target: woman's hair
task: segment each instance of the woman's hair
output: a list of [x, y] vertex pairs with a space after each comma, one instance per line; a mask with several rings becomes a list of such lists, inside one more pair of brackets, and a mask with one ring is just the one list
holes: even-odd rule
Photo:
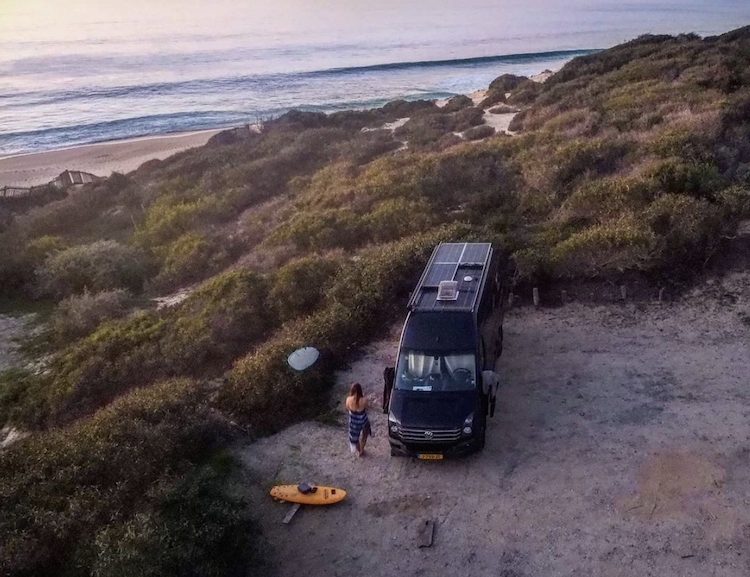
[[353, 383], [350, 389], [350, 393], [349, 394], [350, 396], [354, 396], [356, 398], [357, 402], [363, 397], [363, 391], [361, 385], [358, 383]]

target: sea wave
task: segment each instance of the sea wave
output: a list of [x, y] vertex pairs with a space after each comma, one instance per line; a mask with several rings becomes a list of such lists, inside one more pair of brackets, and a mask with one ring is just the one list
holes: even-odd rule
[[270, 90], [292, 84], [301, 83], [308, 79], [331, 76], [350, 75], [429, 68], [474, 66], [498, 63], [518, 63], [544, 60], [567, 59], [596, 52], [591, 49], [570, 50], [497, 55], [455, 59], [408, 61], [359, 66], [331, 68], [302, 72], [243, 75], [214, 78], [105, 87], [95, 86], [72, 90], [34, 91], [0, 94], [0, 109], [52, 104], [81, 99], [116, 98], [127, 96], [146, 96], [155, 94], [162, 95], [178, 93], [186, 95], [197, 94], [209, 91], [242, 87], [262, 86]]
[[396, 99], [436, 99], [486, 86], [491, 79], [503, 72], [519, 72], [558, 66], [569, 59], [593, 51], [579, 49], [438, 60], [405, 61], [297, 72], [230, 75], [214, 78], [196, 78], [167, 82], [145, 82], [138, 84], [86, 86], [18, 92], [6, 91], [0, 95], [0, 115], [12, 120], [6, 124], [6, 132], [0, 135], [0, 155], [10, 155], [136, 137], [231, 126], [277, 116], [293, 108], [329, 112], [339, 110], [377, 107]]

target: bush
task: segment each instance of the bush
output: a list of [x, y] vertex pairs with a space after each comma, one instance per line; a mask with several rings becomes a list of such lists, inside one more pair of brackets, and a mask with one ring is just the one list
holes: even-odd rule
[[707, 163], [687, 163], [677, 160], [670, 160], [662, 163], [654, 170], [653, 175], [664, 191], [669, 193], [686, 194], [699, 198], [712, 198], [715, 192], [725, 187], [726, 183], [718, 171], [715, 165]]
[[654, 259], [654, 266], [668, 266], [677, 270], [692, 271], [702, 267], [707, 256], [711, 255], [718, 244], [721, 228], [720, 209], [704, 200], [692, 198], [688, 196], [667, 194], [657, 199], [648, 208], [645, 214], [646, 221], [658, 238], [657, 252]]
[[489, 113], [494, 114], [503, 114], [516, 113], [520, 111], [516, 107], [510, 106], [506, 104], [500, 104], [488, 110]]
[[348, 208], [299, 212], [292, 216], [288, 222], [278, 228], [269, 238], [273, 242], [290, 241], [301, 251], [320, 250], [335, 248], [353, 248], [367, 241], [367, 237], [363, 227], [363, 221], [355, 212]]
[[655, 234], [633, 219], [625, 218], [615, 222], [592, 226], [574, 234], [552, 248], [550, 257], [552, 269], [556, 275], [571, 277], [582, 276], [596, 277], [611, 273], [618, 273], [627, 270], [641, 270], [648, 267], [657, 242]]
[[202, 197], [194, 192], [186, 196], [165, 195], [158, 199], [149, 209], [145, 219], [136, 232], [135, 239], [141, 246], [152, 248], [167, 244], [177, 238], [184, 235], [206, 220], [216, 216], [219, 210], [215, 198]]
[[452, 97], [451, 97], [443, 107], [443, 112], [455, 112], [474, 105], [472, 99], [467, 96], [463, 95], [457, 95]]
[[80, 293], [87, 289], [94, 292], [122, 288], [136, 292], [141, 290], [146, 272], [144, 257], [134, 249], [123, 245], [115, 241], [96, 241], [90, 244], [75, 246], [51, 254], [37, 272], [37, 284], [40, 293], [58, 298]]
[[394, 139], [390, 130], [374, 130], [358, 134], [355, 138], [339, 143], [339, 155], [357, 164], [366, 164], [381, 155], [399, 148], [402, 144]]
[[116, 289], [92, 294], [87, 291], [80, 295], [73, 295], [64, 299], [59, 303], [52, 316], [50, 322], [55, 341], [59, 344], [63, 344], [87, 335], [97, 328], [102, 322], [125, 316], [132, 296], [128, 292], [122, 289]]
[[247, 503], [226, 493], [223, 476], [210, 467], [202, 467], [181, 477], [154, 484], [148, 492], [146, 510], [136, 514], [124, 522], [111, 524], [97, 533], [95, 540], [92, 574], [96, 577], [152, 577], [188, 575], [211, 577], [247, 574], [257, 556], [258, 530], [248, 516]]
[[[204, 572], [194, 575], [215, 575], [235, 561], [215, 557], [223, 552], [245, 561], [242, 555], [247, 528], [240, 505], [235, 500], [223, 500], [204, 477], [193, 484], [190, 471], [228, 437], [225, 427], [209, 412], [204, 391], [191, 381], [173, 380], [128, 395], [85, 421], [65, 429], [34, 436], [0, 453], [0, 572], [4, 575], [30, 575], [91, 574], [95, 567], [102, 575], [123, 569], [136, 571], [119, 575], [139, 575], [138, 570], [158, 568], [162, 575], [184, 575], [192, 561]], [[133, 536], [122, 529], [140, 527], [139, 520], [144, 518], [152, 520], [152, 532]], [[122, 538], [123, 549], [113, 550], [114, 538]], [[216, 551], [206, 550], [211, 545], [219, 547]], [[140, 555], [147, 550], [149, 559]], [[172, 534], [164, 534], [167, 525]]]
[[407, 140], [410, 148], [429, 148], [445, 136], [455, 132], [462, 132], [472, 127], [483, 123], [483, 111], [479, 108], [472, 106], [460, 109], [455, 112], [442, 112], [439, 108], [437, 112], [423, 113], [413, 117], [395, 131], [395, 136]]
[[484, 100], [480, 103], [480, 107], [485, 108], [501, 102], [506, 102], [506, 93], [512, 93], [521, 86], [531, 82], [528, 78], [511, 74], [503, 74], [491, 82], [489, 86]]
[[43, 264], [46, 259], [68, 247], [62, 237], [50, 235], [44, 235], [29, 242], [26, 248], [26, 252], [25, 256], [31, 266], [35, 268]]
[[471, 128], [467, 130], [463, 133], [463, 137], [467, 140], [471, 141], [484, 139], [495, 134], [495, 129], [491, 126], [485, 124]]
[[592, 223], [600, 223], [619, 218], [624, 214], [636, 213], [644, 209], [653, 198], [657, 189], [657, 183], [647, 179], [628, 177], [622, 178], [615, 177], [598, 179], [587, 181], [576, 189], [563, 203], [560, 214], [569, 221]]
[[151, 281], [150, 286], [162, 289], [171, 289], [203, 279], [216, 272], [227, 265], [241, 252], [242, 244], [237, 239], [218, 236], [209, 236], [205, 234], [196, 232], [189, 232], [157, 250], [157, 257], [160, 262], [159, 272]]
[[365, 225], [369, 233], [368, 238], [380, 243], [392, 241], [428, 230], [437, 220], [433, 209], [427, 202], [420, 200], [410, 200], [399, 198], [397, 199], [389, 199], [376, 205], [365, 218]]
[[301, 315], [310, 314], [320, 303], [328, 288], [329, 281], [341, 265], [337, 259], [324, 257], [317, 255], [311, 255], [292, 261], [285, 265], [276, 273], [268, 297], [270, 305], [277, 311], [282, 321], [288, 321]]
[[179, 305], [168, 310], [137, 313], [125, 319], [106, 322], [89, 335], [56, 353], [49, 363], [49, 370], [41, 374], [26, 373], [0, 380], [0, 416], [6, 415], [12, 422], [30, 427], [70, 422], [94, 411], [130, 389], [144, 386], [166, 377], [209, 375], [219, 372], [248, 345], [264, 336], [278, 322], [266, 305], [267, 286], [265, 280], [254, 273], [239, 270], [223, 274], [204, 284]]

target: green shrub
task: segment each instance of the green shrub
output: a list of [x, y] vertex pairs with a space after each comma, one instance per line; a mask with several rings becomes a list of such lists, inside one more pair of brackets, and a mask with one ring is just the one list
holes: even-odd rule
[[144, 257], [131, 247], [125, 246], [115, 241], [100, 240], [87, 245], [78, 245], [51, 254], [37, 271], [37, 284], [40, 293], [58, 298], [80, 293], [87, 289], [96, 292], [112, 289], [123, 288], [136, 292], [142, 288], [146, 272]]
[[0, 422], [4, 424], [39, 423], [46, 417], [48, 407], [44, 396], [46, 392], [44, 387], [44, 383], [37, 374], [28, 369], [11, 368], [0, 373]]
[[56, 353], [49, 362], [48, 370], [40, 374], [27, 373], [0, 380], [0, 417], [4, 414], [13, 422], [29, 427], [69, 422], [92, 412], [130, 389], [148, 385], [157, 380], [173, 376], [217, 374], [251, 343], [263, 337], [277, 322], [271, 310], [266, 306], [267, 292], [266, 281], [255, 273], [237, 270], [216, 277], [203, 285], [179, 305], [167, 310], [137, 313], [125, 319], [106, 322], [89, 335]]
[[721, 230], [721, 222], [719, 208], [702, 199], [697, 199], [684, 195], [667, 194], [657, 199], [648, 208], [645, 214], [646, 221], [658, 238], [658, 247], [654, 262], [654, 266], [670, 266], [675, 269], [692, 270], [702, 266], [707, 256], [711, 254], [718, 244]]
[[376, 205], [364, 219], [368, 233], [367, 238], [379, 242], [388, 242], [412, 235], [430, 229], [428, 228], [438, 220], [428, 202], [400, 198], [386, 200]]
[[288, 222], [281, 226], [270, 236], [270, 240], [275, 242], [290, 241], [301, 251], [330, 249], [339, 247], [344, 248], [353, 248], [367, 241], [367, 237], [363, 235], [363, 221], [355, 212], [348, 208], [315, 211], [298, 212], [291, 217]]
[[29, 242], [26, 248], [25, 255], [31, 266], [35, 268], [43, 264], [48, 257], [61, 251], [68, 246], [60, 236], [46, 235], [34, 239]]
[[73, 295], [64, 299], [59, 303], [50, 320], [51, 328], [56, 342], [63, 344], [90, 334], [94, 330], [103, 322], [124, 316], [127, 312], [132, 296], [122, 288], [96, 293], [90, 293], [86, 291], [80, 295]]
[[455, 132], [462, 132], [472, 127], [483, 123], [483, 111], [479, 108], [471, 106], [471, 107], [462, 108], [454, 112], [441, 112], [440, 108], [435, 112], [423, 113], [413, 117], [402, 126], [395, 130], [395, 137], [407, 140], [410, 148], [429, 148], [433, 146], [443, 137]]
[[[166, 545], [168, 537], [156, 529], [157, 535], [124, 536], [122, 553], [133, 552], [132, 561], [138, 563], [136, 541], [156, 556], [147, 567], [160, 566], [163, 561], [179, 561], [178, 566], [161, 566], [164, 575], [180, 575], [191, 560], [208, 564], [211, 558], [205, 547], [222, 535], [226, 537], [218, 551], [240, 554], [235, 544], [243, 540], [244, 523], [227, 510], [237, 505], [232, 499], [221, 505], [218, 496], [210, 493], [196, 502], [187, 497], [202, 492], [200, 483], [190, 488], [179, 481], [227, 437], [224, 426], [213, 417], [206, 403], [206, 393], [194, 383], [186, 380], [174, 380], [132, 393], [86, 420], [69, 428], [36, 435], [0, 453], [0, 572], [4, 575], [30, 575], [90, 574], [95, 567], [104, 574], [111, 570], [137, 568], [106, 546], [119, 527], [138, 526], [138, 514], [169, 525], [173, 532], [169, 550], [155, 551], [155, 545]], [[216, 534], [212, 540], [200, 527], [209, 519]], [[232, 561], [216, 559], [216, 569], [232, 565]], [[195, 510], [202, 504], [212, 507], [204, 511]], [[186, 500], [179, 500], [178, 492], [185, 494]]]
[[339, 144], [340, 155], [356, 164], [365, 164], [386, 153], [398, 149], [402, 144], [394, 139], [390, 130], [374, 130], [369, 132], [360, 133], [353, 139], [345, 141]]
[[278, 322], [274, 312], [267, 306], [268, 284], [265, 278], [253, 272], [241, 269], [224, 273], [203, 284], [197, 291], [172, 311], [168, 318], [169, 331], [160, 344], [162, 353], [177, 374], [199, 374], [214, 367], [221, 368], [246, 349], [247, 345], [262, 339]]
[[463, 133], [463, 137], [467, 140], [471, 141], [484, 139], [495, 134], [495, 129], [491, 126], [485, 124], [471, 128], [467, 130]]
[[653, 181], [646, 179], [629, 177], [631, 178], [607, 178], [588, 181], [581, 185], [566, 199], [561, 208], [561, 213], [566, 219], [593, 223], [599, 223], [618, 218], [625, 214], [636, 213], [644, 208], [654, 196], [657, 186]]
[[656, 235], [634, 219], [625, 218], [611, 223], [594, 225], [572, 235], [552, 248], [550, 256], [551, 265], [555, 274], [568, 277], [585, 276], [593, 277], [630, 270], [639, 270], [647, 268], [656, 244]]
[[486, 95], [479, 107], [486, 108], [494, 104], [506, 102], [506, 93], [512, 93], [520, 87], [527, 83], [531, 82], [528, 78], [511, 74], [504, 74], [491, 82], [488, 88]]
[[241, 245], [233, 239], [222, 238], [221, 236], [209, 236], [205, 234], [196, 232], [189, 232], [157, 250], [157, 257], [160, 261], [159, 272], [153, 279], [150, 284], [161, 289], [170, 289], [198, 281], [211, 275], [230, 263], [233, 258], [240, 252]]
[[467, 96], [463, 95], [457, 95], [452, 97], [447, 101], [443, 107], [443, 111], [449, 113], [464, 109], [465, 108], [471, 107], [474, 105], [472, 99]]
[[329, 282], [340, 266], [340, 262], [336, 259], [313, 254], [309, 256], [293, 260], [282, 267], [275, 275], [268, 297], [270, 305], [277, 310], [280, 317], [284, 322], [312, 312], [321, 302], [328, 288]]
[[632, 143], [621, 140], [611, 139], [593, 140], [578, 139], [555, 149], [553, 157], [548, 162], [551, 168], [550, 187], [554, 190], [564, 189], [588, 174], [595, 175], [604, 175], [614, 172], [625, 156], [632, 147]]
[[0, 234], [0, 296], [13, 297], [18, 295], [28, 282], [32, 281], [33, 275], [30, 264], [24, 257], [24, 238], [16, 231], [11, 228]]
[[504, 104], [500, 104], [488, 110], [489, 113], [494, 114], [504, 114], [515, 113], [519, 112], [518, 108]]
[[669, 193], [686, 194], [699, 198], [712, 198], [717, 191], [726, 186], [726, 182], [719, 173], [715, 165], [707, 163], [687, 163], [674, 159], [663, 162], [657, 166], [653, 172], [653, 176], [664, 191]]
[[150, 207], [143, 222], [135, 235], [135, 239], [142, 247], [153, 247], [167, 244], [171, 241], [186, 234], [205, 220], [215, 215], [217, 211], [215, 199], [192, 194], [186, 197], [167, 195], [160, 198]]
[[96, 534], [92, 574], [96, 577], [159, 577], [171, 575], [192, 575], [204, 577], [221, 577], [229, 575], [246, 575], [257, 560], [257, 547], [258, 531], [248, 515], [247, 503], [227, 494], [222, 476], [210, 467], [203, 467], [176, 479], [158, 483], [147, 491], [147, 508], [123, 522], [110, 524]]

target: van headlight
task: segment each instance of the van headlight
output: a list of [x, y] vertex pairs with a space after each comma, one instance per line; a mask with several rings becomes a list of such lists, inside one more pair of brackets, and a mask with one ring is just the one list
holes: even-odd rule
[[462, 430], [465, 435], [471, 435], [473, 431], [473, 419], [474, 415], [472, 412], [465, 420], [463, 424], [463, 428]]
[[389, 416], [388, 420], [389, 428], [390, 432], [394, 434], [394, 435], [398, 435], [400, 431], [400, 422], [396, 419], [391, 416]]

